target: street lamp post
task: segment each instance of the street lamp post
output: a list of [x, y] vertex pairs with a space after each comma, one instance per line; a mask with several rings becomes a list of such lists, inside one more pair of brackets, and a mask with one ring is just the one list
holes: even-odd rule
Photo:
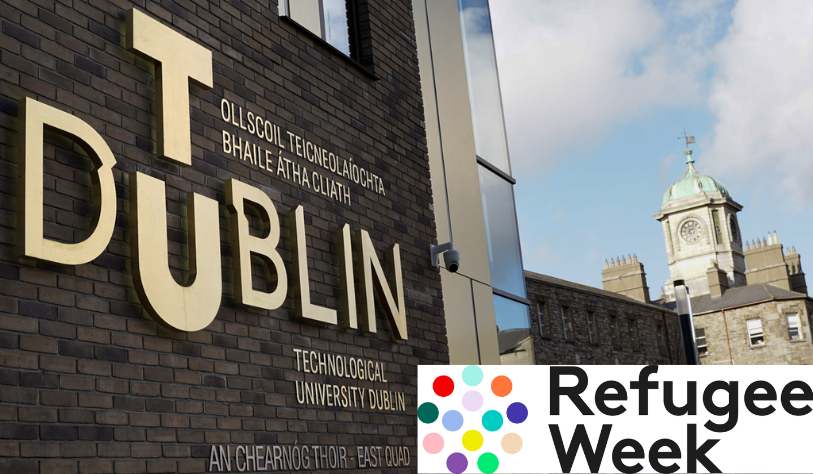
[[685, 284], [684, 280], [675, 280], [673, 283], [680, 328], [683, 344], [686, 365], [700, 365], [698, 351], [696, 345], [696, 340], [694, 328], [688, 287]]

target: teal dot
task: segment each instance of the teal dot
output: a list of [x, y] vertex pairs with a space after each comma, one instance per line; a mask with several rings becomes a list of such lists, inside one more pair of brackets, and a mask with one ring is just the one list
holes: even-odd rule
[[483, 372], [481, 368], [472, 364], [471, 366], [468, 366], [463, 370], [462, 375], [464, 383], [469, 386], [476, 386], [482, 382], [483, 378]]
[[482, 423], [484, 428], [489, 431], [494, 432], [498, 430], [502, 427], [503, 423], [503, 417], [498, 411], [490, 410], [483, 414]]

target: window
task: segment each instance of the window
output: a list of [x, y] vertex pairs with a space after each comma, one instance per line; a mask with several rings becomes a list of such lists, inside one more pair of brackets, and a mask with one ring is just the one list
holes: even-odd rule
[[712, 216], [713, 222], [716, 241], [717, 244], [723, 244], [722, 235], [722, 231], [720, 225], [719, 213], [718, 210], [712, 210]]
[[587, 322], [588, 330], [589, 342], [593, 344], [598, 344], [598, 339], [597, 335], [595, 317], [595, 313], [588, 311], [587, 314]]
[[662, 324], [657, 324], [656, 329], [657, 339], [659, 351], [662, 354], [666, 354], [665, 338], [664, 327]]
[[537, 317], [539, 329], [540, 336], [545, 337], [549, 337], [548, 324], [547, 317], [545, 313], [545, 303], [540, 301], [541, 302], [537, 302]]
[[573, 332], [569, 312], [569, 307], [561, 307], [561, 313], [564, 335], [565, 340], [573, 340]]
[[529, 307], [525, 305], [494, 294], [493, 298], [495, 311], [497, 319], [498, 341], [501, 363], [508, 365], [531, 365], [535, 363], [531, 330]]
[[706, 338], [705, 334], [705, 330], [702, 328], [696, 328], [695, 331], [696, 340], [696, 344], [699, 356], [703, 356], [708, 354], [708, 350]]
[[620, 347], [620, 340], [618, 330], [618, 320], [617, 316], [610, 316], [609, 320], [610, 324], [610, 328], [612, 343], [614, 347]]
[[639, 345], [639, 341], [637, 327], [637, 320], [630, 318], [628, 321], [629, 335], [633, 350], [637, 351], [640, 349]]
[[750, 344], [750, 346], [758, 346], [764, 344], [764, 338], [762, 324], [760, 319], [753, 319], [747, 321], [747, 327]]
[[515, 209], [513, 189], [512, 185], [483, 166], [478, 166], [482, 206], [484, 217], [488, 256], [492, 286], [499, 289], [521, 297], [525, 297], [525, 279], [523, 271]]
[[792, 341], [801, 340], [801, 333], [800, 329], [798, 313], [790, 313], [786, 315], [786, 319], [788, 331], [789, 340]]
[[510, 168], [500, 88], [488, 0], [458, 0], [468, 85], [475, 143], [475, 151], [478, 156], [504, 172], [510, 174]]
[[347, 0], [280, 0], [281, 15], [287, 16], [346, 55], [351, 56], [350, 30], [348, 26], [348, 4]]

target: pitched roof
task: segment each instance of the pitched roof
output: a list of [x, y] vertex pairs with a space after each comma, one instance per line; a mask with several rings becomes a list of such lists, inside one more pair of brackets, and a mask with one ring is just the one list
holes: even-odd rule
[[[691, 298], [692, 313], [695, 315], [718, 311], [722, 309], [748, 305], [760, 302], [782, 299], [806, 299], [807, 295], [802, 293], [786, 290], [772, 285], [764, 284], [758, 284], [733, 288], [726, 290], [721, 297], [713, 298], [709, 295], [703, 295]], [[674, 309], [676, 303], [672, 302], [665, 305]]]

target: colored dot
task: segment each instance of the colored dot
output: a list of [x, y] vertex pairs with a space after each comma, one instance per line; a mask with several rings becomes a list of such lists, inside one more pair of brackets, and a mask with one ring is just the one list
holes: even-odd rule
[[484, 428], [489, 431], [494, 432], [498, 430], [502, 427], [503, 423], [503, 416], [498, 412], [494, 410], [489, 410], [483, 415], [482, 419], [482, 423]]
[[499, 376], [494, 378], [491, 385], [492, 392], [499, 397], [504, 397], [510, 394], [512, 390], [512, 381], [508, 377], [504, 376]]
[[440, 376], [435, 379], [433, 385], [433, 389], [436, 394], [441, 397], [447, 397], [453, 392], [454, 388], [454, 382], [450, 377], [446, 376]]
[[436, 433], [430, 433], [424, 438], [423, 442], [423, 446], [426, 452], [430, 454], [436, 454], [440, 452], [444, 446], [444, 442], [443, 438], [440, 434]]
[[479, 469], [482, 473], [489, 474], [496, 472], [499, 466], [499, 461], [496, 455], [492, 453], [488, 452], [482, 454], [479, 458], [477, 464]]
[[527, 419], [528, 413], [528, 409], [524, 404], [517, 402], [510, 404], [507, 410], [507, 417], [511, 422], [515, 424], [519, 424], [523, 422]]
[[483, 372], [481, 368], [477, 366], [472, 365], [468, 366], [463, 370], [462, 375], [464, 383], [469, 386], [476, 386], [482, 382], [483, 378]]
[[436, 421], [439, 415], [439, 411], [437, 406], [432, 403], [428, 402], [420, 405], [418, 409], [418, 417], [421, 422], [428, 424], [430, 424]]
[[522, 446], [522, 439], [518, 434], [514, 433], [508, 433], [503, 437], [501, 441], [501, 445], [504, 451], [509, 454], [515, 454], [521, 450]]
[[462, 401], [463, 407], [467, 410], [471, 412], [479, 410], [483, 404], [483, 399], [482, 395], [478, 392], [473, 390], [468, 392], [463, 396]]
[[442, 421], [443, 426], [449, 431], [453, 432], [459, 430], [462, 426], [464, 421], [463, 417], [461, 413], [455, 410], [451, 410], [446, 412], [443, 416]]
[[464, 472], [468, 466], [468, 461], [465, 455], [461, 453], [456, 453], [451, 454], [447, 459], [446, 465], [449, 471], [454, 474], [459, 474]]
[[470, 451], [475, 451], [481, 448], [483, 444], [483, 437], [481, 433], [475, 430], [469, 430], [463, 435], [462, 442], [464, 448]]

